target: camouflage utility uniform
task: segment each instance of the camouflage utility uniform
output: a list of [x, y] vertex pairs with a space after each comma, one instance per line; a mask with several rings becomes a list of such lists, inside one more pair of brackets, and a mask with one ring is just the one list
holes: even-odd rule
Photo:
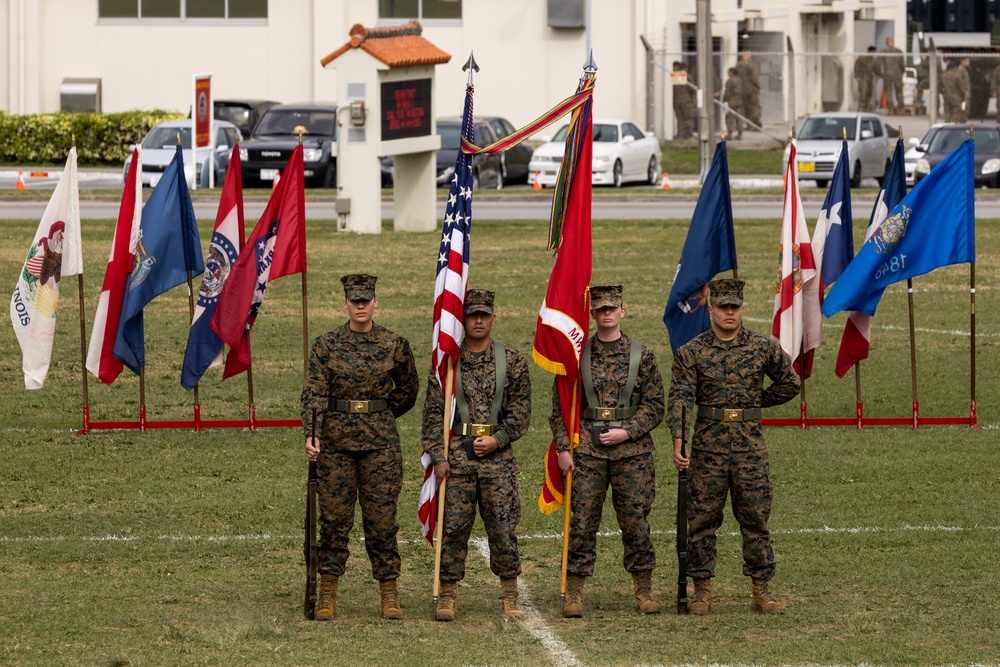
[[[733, 511], [743, 535], [744, 574], [767, 582], [774, 576], [775, 566], [767, 525], [772, 501], [772, 490], [767, 453], [758, 409], [785, 403], [796, 395], [800, 384], [791, 361], [776, 340], [743, 328], [732, 341], [721, 341], [711, 328], [681, 347], [674, 358], [669, 398], [668, 421], [673, 439], [682, 438], [682, 405], [690, 416], [695, 403], [699, 406], [691, 447], [688, 492], [689, 535], [687, 568], [689, 576], [697, 580], [713, 578], [716, 559], [716, 532], [723, 522], [723, 510], [727, 493], [731, 493]], [[740, 410], [741, 421], [722, 421], [703, 415], [705, 409], [720, 409], [726, 412]], [[765, 375], [773, 381], [765, 390], [763, 385]]]
[[893, 46], [887, 46], [882, 52], [882, 71], [887, 102], [888, 114], [895, 115], [901, 113], [904, 107], [903, 96], [903, 85], [902, 81], [905, 70], [905, 56], [901, 50]]
[[757, 127], [762, 126], [761, 104], [760, 102], [761, 86], [756, 69], [750, 60], [750, 56], [745, 56], [738, 61], [734, 68], [741, 84], [743, 114]]
[[[656, 561], [648, 519], [655, 496], [654, 444], [650, 433], [662, 421], [664, 412], [664, 389], [656, 358], [644, 345], [623, 334], [615, 341], [606, 344], [593, 337], [585, 344], [591, 347], [591, 374], [594, 392], [601, 406], [616, 406], [629, 376], [630, 346], [641, 345], [641, 354], [633, 394], [638, 394], [638, 404], [634, 415], [620, 420], [620, 427], [629, 433], [629, 439], [617, 445], [606, 446], [593, 443], [591, 426], [605, 423], [582, 415], [580, 441], [573, 453], [575, 467], [571, 499], [570, 539], [567, 572], [578, 577], [593, 576], [596, 557], [596, 541], [608, 485], [612, 490], [612, 502], [615, 509], [624, 547], [624, 569], [632, 574], [653, 571]], [[558, 451], [570, 451], [570, 444], [564, 423], [557, 389], [554, 386], [552, 412], [549, 420]]]
[[[511, 444], [526, 433], [530, 423], [531, 389], [528, 366], [523, 356], [513, 348], [505, 347], [506, 376], [498, 422], [491, 434], [497, 440], [499, 448], [482, 458], [470, 458], [463, 444], [462, 426], [457, 409], [448, 455], [450, 470], [446, 492], [440, 576], [442, 582], [455, 582], [464, 579], [469, 537], [475, 520], [477, 503], [482, 517], [490, 548], [490, 568], [500, 578], [515, 579], [522, 573], [515, 531], [521, 517], [517, 478], [520, 470]], [[467, 402], [471, 424], [489, 425], [497, 378], [495, 356], [496, 342], [492, 341], [482, 354], [475, 354], [462, 346], [460, 354], [461, 386]], [[435, 465], [445, 462], [443, 443], [443, 394], [432, 369], [423, 410], [423, 445]]]
[[743, 101], [744, 103], [743, 83], [733, 68], [724, 85], [723, 100], [732, 111], [725, 114], [727, 138], [740, 140], [746, 124], [741, 116], [744, 112]]
[[412, 408], [418, 394], [419, 380], [411, 350], [406, 339], [375, 323], [369, 332], [354, 332], [346, 324], [315, 339], [310, 354], [300, 404], [305, 436], [310, 437], [313, 408], [317, 416], [316, 434], [322, 444], [318, 459], [320, 524], [318, 547], [319, 570], [321, 574], [342, 575], [349, 555], [347, 546], [355, 514], [355, 503], [360, 500], [366, 549], [372, 565], [373, 577], [380, 582], [397, 579], [400, 571], [400, 559], [396, 536], [399, 527], [396, 521], [397, 500], [402, 484], [402, 457], [396, 419]]
[[874, 97], [876, 79], [881, 76], [881, 66], [870, 47], [868, 54], [857, 57], [854, 67], [854, 75], [858, 82], [858, 111], [865, 112], [873, 111], [878, 106], [875, 102]]

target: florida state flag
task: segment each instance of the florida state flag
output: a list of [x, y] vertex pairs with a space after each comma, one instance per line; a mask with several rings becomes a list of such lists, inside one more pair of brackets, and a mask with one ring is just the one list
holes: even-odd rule
[[[556, 187], [550, 243], [557, 253], [546, 294], [539, 313], [533, 347], [533, 358], [539, 366], [557, 375], [560, 406], [572, 447], [579, 441], [580, 357], [589, 332], [589, 286], [592, 270], [591, 212], [592, 192], [592, 97], [573, 112], [566, 141], [566, 150]], [[545, 464], [545, 483], [539, 498], [539, 508], [542, 513], [551, 513], [563, 506], [563, 479], [557, 463], [557, 454], [554, 440], [550, 445]], [[579, 91], [593, 90], [594, 78], [586, 75], [581, 81]]]

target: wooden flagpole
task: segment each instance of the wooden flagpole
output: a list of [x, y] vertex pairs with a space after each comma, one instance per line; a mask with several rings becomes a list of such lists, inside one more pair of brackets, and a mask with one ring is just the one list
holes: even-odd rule
[[974, 261], [970, 263], [970, 347], [971, 358], [970, 361], [971, 381], [970, 394], [971, 392], [970, 405], [970, 425], [975, 428], [979, 428], [977, 416], [976, 391], [976, 299], [975, 276], [975, 263]]
[[856, 406], [856, 411], [857, 427], [859, 430], [863, 428], [863, 414], [864, 408], [863, 408], [860, 367], [860, 362], [855, 362], [854, 366], [855, 376]]
[[86, 321], [84, 291], [84, 280], [82, 270], [78, 275], [79, 308], [80, 314], [80, 337], [81, 343], [82, 377], [83, 419], [83, 426], [80, 432], [85, 434], [89, 432], [90, 415], [89, 406], [89, 397], [87, 371]]
[[915, 324], [913, 294], [912, 278], [907, 278], [907, 285], [909, 324], [910, 351], [911, 371], [912, 416], [914, 429], [919, 428], [919, 404], [917, 390], [915, 334]]
[[[432, 617], [436, 610], [436, 606], [439, 599], [441, 562], [447, 479], [439, 480], [439, 486], [436, 494], [437, 512], [434, 540], [435, 549], [432, 591]], [[454, 392], [454, 360], [449, 356], [447, 364], [447, 374], [444, 395], [443, 424], [443, 434], [444, 462], [449, 461], [449, 445], [451, 436], [452, 418], [452, 404]]]
[[[201, 416], [199, 390], [200, 381], [193, 387], [193, 407], [194, 431], [198, 433], [201, 429]], [[187, 271], [187, 282], [189, 301], [189, 318], [193, 326], [194, 318], [195, 307], [192, 276], [191, 271]]]
[[[568, 555], [570, 530], [573, 471], [569, 470], [566, 474], [563, 503], [564, 513], [563, 538], [561, 562], [560, 589], [560, 597], [564, 602], [567, 588]], [[574, 383], [571, 404], [572, 423], [578, 423], [577, 388], [578, 383]], [[570, 454], [572, 458], [574, 447], [571, 435], [570, 446]]]

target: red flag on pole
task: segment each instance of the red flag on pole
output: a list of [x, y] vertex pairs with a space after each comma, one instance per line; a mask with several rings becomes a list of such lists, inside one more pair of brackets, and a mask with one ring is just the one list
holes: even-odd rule
[[261, 306], [268, 282], [284, 276], [306, 271], [303, 150], [300, 144], [293, 151], [283, 172], [284, 176], [272, 194], [264, 213], [245, 244], [221, 293], [209, 326], [229, 347], [223, 380], [246, 370], [252, 363], [249, 335]]
[[[589, 284], [592, 272], [591, 207], [592, 198], [592, 94], [586, 103], [574, 110], [566, 140], [566, 150], [556, 188], [550, 246], [558, 250], [544, 301], [540, 309], [533, 346], [533, 358], [539, 366], [557, 375], [557, 384], [564, 423], [572, 446], [578, 442], [580, 422], [579, 407], [580, 383], [579, 360], [589, 332]], [[557, 452], [553, 441], [546, 456], [546, 479], [538, 502], [540, 511], [551, 514], [563, 505], [563, 479], [557, 463]], [[593, 91], [595, 79], [591, 76], [581, 80], [580, 92]]]

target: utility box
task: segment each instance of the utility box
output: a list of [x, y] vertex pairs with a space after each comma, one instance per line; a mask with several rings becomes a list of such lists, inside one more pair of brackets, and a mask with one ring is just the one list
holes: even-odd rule
[[67, 112], [101, 112], [101, 78], [64, 78], [60, 86], [60, 110]]
[[441, 143], [436, 131], [433, 95], [435, 66], [449, 62], [451, 57], [422, 37], [422, 28], [418, 21], [398, 26], [367, 28], [357, 23], [351, 28], [348, 42], [321, 60], [324, 67], [334, 62], [337, 73], [337, 96], [342, 108], [337, 120], [337, 197], [351, 199], [350, 211], [341, 215], [339, 229], [375, 234], [381, 232], [381, 159], [387, 156], [393, 156], [394, 230], [433, 231], [437, 224], [436, 201], [436, 153]]

